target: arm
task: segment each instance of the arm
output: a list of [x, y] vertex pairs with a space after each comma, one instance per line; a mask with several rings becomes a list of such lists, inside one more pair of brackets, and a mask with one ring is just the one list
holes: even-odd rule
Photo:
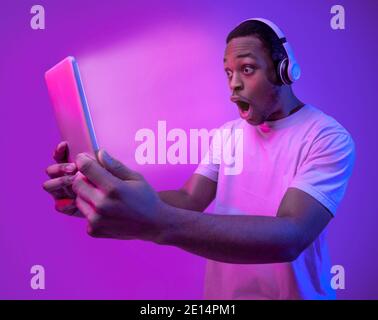
[[288, 262], [296, 259], [301, 252], [315, 240], [328, 223], [332, 216], [322, 204], [306, 193], [296, 188], [289, 188], [283, 198], [276, 216], [226, 215], [203, 214], [199, 212], [174, 207], [162, 202], [158, 195], [142, 176], [100, 150], [99, 156], [102, 166], [88, 155], [80, 154], [75, 161], [80, 172], [73, 181], [73, 190], [77, 196], [76, 204], [88, 221], [88, 232], [91, 236], [120, 239], [139, 239], [167, 245], [173, 245], [201, 256], [214, 260], [231, 263], [263, 263]]
[[158, 193], [160, 199], [171, 206], [179, 208], [203, 212], [214, 199], [216, 193], [217, 183], [210, 179], [202, 175], [198, 174], [193, 174], [184, 185], [181, 189], [177, 190], [162, 191]]
[[163, 213], [170, 217], [164, 220], [171, 221], [163, 230], [157, 242], [161, 244], [176, 246], [195, 254], [214, 260], [230, 263], [264, 263], [287, 262], [295, 260], [302, 251], [315, 240], [331, 219], [332, 215], [318, 201], [299, 189], [289, 188], [281, 203], [276, 217], [264, 216], [236, 215], [220, 215], [208, 214], [204, 215], [197, 212], [166, 206]]

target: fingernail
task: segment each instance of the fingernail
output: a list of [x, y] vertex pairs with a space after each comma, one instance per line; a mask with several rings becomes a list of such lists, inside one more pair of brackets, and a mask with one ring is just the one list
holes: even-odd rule
[[66, 143], [65, 141], [61, 142], [60, 142], [57, 149], [60, 151], [62, 150]]
[[65, 166], [64, 170], [67, 172], [73, 172], [76, 168], [77, 167], [73, 164], [69, 164]]

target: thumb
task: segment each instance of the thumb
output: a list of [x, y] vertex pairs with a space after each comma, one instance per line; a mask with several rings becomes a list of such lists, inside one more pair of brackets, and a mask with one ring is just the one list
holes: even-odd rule
[[100, 149], [99, 153], [98, 154], [99, 161], [102, 166], [113, 175], [123, 180], [140, 180], [141, 178], [140, 174], [134, 171], [127, 167], [121, 162], [118, 160], [110, 156], [104, 149]]

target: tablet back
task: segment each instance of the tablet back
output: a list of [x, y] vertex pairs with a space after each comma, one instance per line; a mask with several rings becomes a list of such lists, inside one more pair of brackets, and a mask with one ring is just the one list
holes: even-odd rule
[[45, 78], [52, 103], [55, 113], [62, 139], [68, 142], [69, 148], [69, 161], [74, 162], [75, 158], [78, 153], [85, 152], [89, 153], [95, 156], [98, 150], [98, 146], [90, 113], [80, 76], [78, 65], [74, 57], [67, 57], [45, 73]]

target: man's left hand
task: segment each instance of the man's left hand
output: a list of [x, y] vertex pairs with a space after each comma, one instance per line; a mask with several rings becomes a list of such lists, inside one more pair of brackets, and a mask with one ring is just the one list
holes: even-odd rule
[[110, 156], [104, 150], [100, 150], [98, 155], [99, 163], [88, 154], [82, 153], [77, 156], [76, 163], [79, 171], [71, 186], [77, 196], [76, 205], [88, 220], [88, 234], [94, 237], [124, 239], [137, 239], [155, 241], [159, 234], [163, 223], [162, 214], [165, 205], [160, 199], [158, 195], [146, 181], [142, 175], [128, 168], [119, 161]]

